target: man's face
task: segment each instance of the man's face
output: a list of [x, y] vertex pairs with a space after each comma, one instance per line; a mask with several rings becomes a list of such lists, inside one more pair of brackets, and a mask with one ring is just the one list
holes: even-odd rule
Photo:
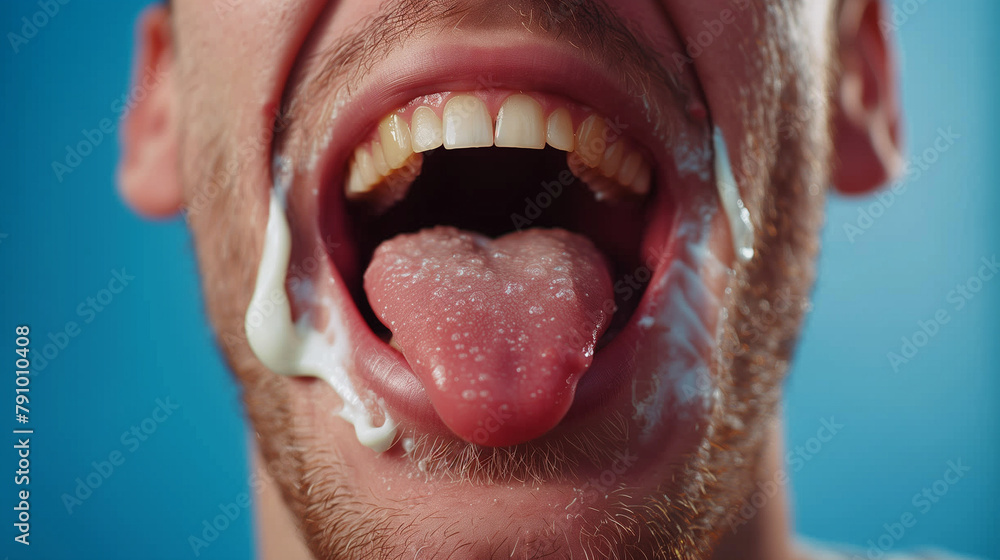
[[[263, 455], [316, 556], [341, 558], [632, 557], [702, 558], [731, 525], [774, 427], [781, 386], [811, 286], [830, 151], [829, 96], [838, 13], [834, 2], [765, 0], [574, 0], [339, 2], [174, 2], [170, 9], [170, 118], [185, 212], [195, 240], [208, 307], [227, 358], [240, 381]], [[263, 365], [248, 343], [245, 323], [264, 247], [272, 191], [292, 235], [286, 281], [293, 319], [317, 334], [324, 348], [320, 378], [278, 375]], [[725, 206], [716, 182], [730, 166], [755, 232], [754, 259], [741, 261]], [[339, 412], [348, 405], [377, 425], [390, 418], [398, 429], [392, 447], [380, 454], [366, 447]], [[715, 133], [728, 144], [728, 159], [713, 141]]]

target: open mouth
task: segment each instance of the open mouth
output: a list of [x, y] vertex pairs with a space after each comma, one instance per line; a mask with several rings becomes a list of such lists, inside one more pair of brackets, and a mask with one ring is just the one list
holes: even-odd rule
[[[438, 94], [421, 98], [381, 120], [372, 140], [359, 145], [349, 165], [344, 193], [359, 266], [353, 270], [367, 269], [377, 246], [399, 235], [444, 226], [490, 238], [500, 238], [516, 232], [557, 228], [586, 238], [601, 253], [600, 263], [592, 263], [613, 279], [638, 267], [640, 242], [645, 229], [647, 201], [650, 197], [651, 167], [642, 151], [634, 147], [610, 119], [546, 96], [510, 93], [494, 112], [481, 98], [467, 94]], [[355, 301], [375, 332], [388, 342], [392, 333], [381, 316], [377, 318], [357, 279], [344, 277], [352, 285]], [[598, 349], [620, 331], [639, 298], [624, 302], [620, 296], [602, 337], [597, 342]], [[427, 233], [430, 238], [456, 238], [462, 234], [441, 229]], [[535, 240], [528, 239], [522, 248], [530, 248]], [[549, 111], [535, 97], [547, 101]], [[567, 290], [559, 298], [569, 298]]]
[[320, 227], [325, 238], [333, 237], [349, 244], [351, 250], [334, 252], [333, 259], [360, 315], [383, 348], [410, 369], [449, 431], [473, 443], [499, 447], [524, 442], [547, 433], [564, 418], [574, 402], [581, 378], [592, 373], [595, 356], [605, 353], [635, 319], [646, 288], [655, 271], [645, 265], [650, 254], [663, 255], [674, 204], [667, 190], [656, 187], [657, 172], [649, 152], [628, 134], [628, 126], [570, 100], [543, 92], [495, 91], [442, 92], [418, 97], [382, 117], [356, 146], [343, 171], [340, 189], [326, 189], [320, 201]]
[[[709, 407], [708, 384], [680, 391], [677, 384], [701, 379], [710, 355], [721, 277], [714, 254], [704, 248], [717, 229], [707, 113], [695, 86], [682, 88], [669, 78], [637, 88], [559, 46], [411, 48], [405, 56], [373, 69], [360, 89], [332, 99], [332, 121], [291, 149], [312, 149], [290, 191], [275, 189], [294, 226], [293, 261], [321, 245], [332, 266], [313, 275], [307, 289], [297, 290], [282, 277], [297, 326], [319, 335], [314, 343], [293, 335], [294, 353], [260, 333], [250, 342], [259, 357], [261, 344], [289, 361], [261, 360], [275, 372], [326, 379], [345, 403], [340, 415], [351, 422], [364, 445], [381, 450], [398, 441], [397, 425], [411, 433], [463, 440], [490, 448], [564, 436], [611, 413], [625, 416], [647, 436], [686, 407]], [[260, 273], [251, 309], [279, 284], [262, 285]], [[308, 116], [331, 119], [330, 111]]]

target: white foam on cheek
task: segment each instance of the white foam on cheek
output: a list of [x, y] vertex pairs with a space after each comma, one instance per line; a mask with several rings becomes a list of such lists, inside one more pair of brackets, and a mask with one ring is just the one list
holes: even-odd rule
[[276, 192], [272, 190], [264, 247], [255, 287], [245, 320], [248, 341], [252, 350], [263, 364], [277, 374], [292, 376], [308, 376], [323, 379], [334, 389], [343, 403], [338, 415], [354, 426], [359, 442], [377, 452], [385, 451], [393, 444], [397, 430], [396, 425], [388, 413], [384, 412], [385, 422], [380, 426], [374, 426], [372, 417], [350, 380], [346, 367], [350, 360], [351, 350], [342, 319], [333, 305], [328, 306], [331, 314], [328, 332], [320, 333], [312, 328], [309, 314], [304, 314], [297, 323], [292, 323], [291, 308], [285, 288], [291, 249], [291, 236], [284, 209]]
[[749, 212], [742, 200], [732, 169], [727, 147], [721, 130], [715, 126], [713, 133], [713, 144], [715, 155], [714, 163], [717, 189], [722, 206], [727, 216], [732, 237], [734, 253], [741, 262], [746, 262], [753, 258], [754, 252], [754, 232]]
[[706, 416], [721, 398], [720, 390], [711, 374], [711, 363], [725, 318], [725, 308], [711, 286], [726, 285], [721, 276], [732, 276], [732, 267], [719, 259], [710, 247], [712, 222], [720, 205], [725, 213], [731, 230], [734, 254], [739, 261], [745, 262], [753, 257], [753, 231], [748, 210], [742, 201], [732, 170], [726, 145], [720, 129], [713, 130], [712, 150], [683, 141], [673, 147], [681, 175], [696, 175], [708, 181], [714, 154], [714, 171], [719, 199], [718, 203], [708, 197], [693, 199], [678, 228], [678, 253], [658, 281], [665, 297], [656, 314], [640, 318], [639, 327], [651, 332], [652, 340], [648, 356], [640, 359], [652, 369], [651, 383], [641, 387], [641, 380], [634, 378], [632, 390], [633, 418], [642, 426], [641, 435], [644, 439], [654, 437], [658, 426], [662, 424], [665, 410], [672, 410], [681, 421]]
[[700, 145], [696, 145], [688, 139], [686, 133], [682, 133], [678, 142], [674, 145], [673, 152], [674, 157], [679, 173], [682, 177], [693, 174], [705, 181], [709, 180], [710, 163], [712, 152], [707, 145], [707, 141]]
[[711, 376], [710, 364], [716, 342], [716, 332], [721, 306], [719, 300], [709, 287], [709, 280], [729, 273], [729, 269], [712, 252], [708, 245], [711, 220], [714, 210], [703, 208], [707, 216], [688, 215], [688, 221], [678, 231], [681, 249], [659, 280], [656, 288], [664, 290], [665, 300], [656, 315], [640, 319], [640, 327], [653, 332], [648, 358], [639, 359], [652, 367], [651, 385], [643, 393], [638, 378], [633, 380], [632, 395], [634, 418], [642, 427], [641, 436], [647, 439], [655, 435], [664, 418], [663, 410], [672, 410], [680, 420], [689, 420], [696, 416], [704, 417], [712, 408], [720, 395]]

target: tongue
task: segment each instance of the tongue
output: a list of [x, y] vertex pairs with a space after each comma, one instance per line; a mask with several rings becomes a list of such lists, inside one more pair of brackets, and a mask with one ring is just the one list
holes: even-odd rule
[[604, 308], [613, 300], [610, 275], [605, 259], [586, 238], [561, 230], [528, 230], [493, 239], [448, 227], [438, 227], [413, 234], [400, 235], [379, 245], [363, 280], [370, 304], [382, 322], [390, 328], [397, 345], [425, 387], [439, 416], [450, 429], [467, 441], [488, 446], [508, 446], [535, 438], [552, 429], [569, 410], [577, 383], [591, 363], [595, 344], [611, 320]]

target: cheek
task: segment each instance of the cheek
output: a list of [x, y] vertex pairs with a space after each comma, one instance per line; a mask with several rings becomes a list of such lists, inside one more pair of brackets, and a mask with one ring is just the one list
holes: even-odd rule
[[210, 171], [207, 176], [215, 176], [217, 181], [204, 183], [195, 187], [195, 196], [190, 200], [184, 216], [192, 233], [205, 302], [223, 350], [232, 359], [249, 350], [243, 325], [246, 309], [250, 299], [259, 260], [267, 215], [266, 210], [258, 201], [243, 194], [240, 187], [241, 175]]

